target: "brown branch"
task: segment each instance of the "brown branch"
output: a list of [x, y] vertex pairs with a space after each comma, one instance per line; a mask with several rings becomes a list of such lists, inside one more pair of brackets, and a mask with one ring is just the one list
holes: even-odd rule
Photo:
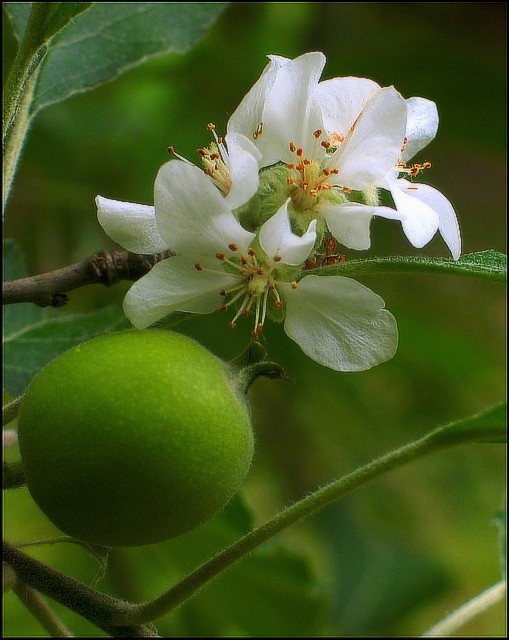
[[133, 253], [124, 251], [107, 252], [103, 251], [95, 253], [86, 259], [71, 265], [47, 273], [9, 281], [3, 282], [3, 304], [8, 304], [24, 302], [32, 302], [40, 306], [50, 306], [57, 307], [65, 305], [68, 300], [66, 292], [86, 285], [101, 284], [108, 287], [123, 280], [137, 280], [147, 273], [158, 262], [175, 254], [169, 250], [162, 253], [150, 255]]

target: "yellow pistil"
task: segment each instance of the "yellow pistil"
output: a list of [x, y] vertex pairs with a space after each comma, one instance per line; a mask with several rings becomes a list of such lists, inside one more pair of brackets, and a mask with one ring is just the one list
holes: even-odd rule
[[[303, 211], [313, 208], [316, 203], [319, 196], [325, 191], [332, 190], [333, 186], [329, 181], [330, 176], [340, 173], [338, 169], [329, 169], [324, 166], [323, 162], [318, 160], [305, 158], [304, 153], [302, 148], [298, 148], [294, 142], [289, 142], [289, 148], [291, 152], [295, 157], [295, 162], [288, 163], [287, 167], [290, 171], [290, 175], [288, 179], [288, 184], [294, 188], [291, 191], [291, 196], [295, 209]], [[330, 143], [326, 140], [322, 140], [319, 144], [326, 149], [330, 148]], [[313, 134], [317, 142], [324, 132], [317, 130]]]

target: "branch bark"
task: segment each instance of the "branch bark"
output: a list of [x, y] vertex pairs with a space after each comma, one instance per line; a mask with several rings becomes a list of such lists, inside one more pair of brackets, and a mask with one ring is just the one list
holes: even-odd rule
[[43, 307], [48, 306], [59, 307], [65, 305], [68, 300], [67, 292], [86, 285], [99, 284], [109, 287], [123, 280], [137, 280], [147, 273], [158, 262], [175, 254], [169, 250], [162, 253], [150, 255], [139, 254], [123, 251], [107, 252], [103, 251], [95, 253], [91, 256], [77, 263], [47, 273], [9, 281], [3, 282], [3, 304], [9, 304], [25, 302], [31, 302]]

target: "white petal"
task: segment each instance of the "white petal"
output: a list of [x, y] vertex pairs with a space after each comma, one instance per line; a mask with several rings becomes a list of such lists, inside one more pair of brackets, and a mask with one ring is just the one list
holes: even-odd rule
[[316, 238], [316, 220], [311, 221], [307, 230], [302, 236], [292, 233], [288, 211], [287, 209], [289, 200], [278, 210], [279, 211], [263, 224], [260, 230], [259, 239], [262, 248], [271, 260], [277, 255], [283, 264], [292, 265], [298, 265], [305, 262], [309, 255], [314, 245]]
[[350, 130], [350, 132], [335, 154], [331, 156], [330, 165], [339, 168], [339, 175], [334, 177], [334, 182], [355, 190], [366, 189], [385, 176], [396, 163], [401, 154], [401, 148], [405, 134], [407, 105], [405, 101], [393, 87], [387, 87], [381, 89], [373, 95]]
[[340, 371], [360, 371], [368, 369], [392, 358], [396, 352], [398, 341], [398, 333], [395, 319], [384, 307], [384, 301], [369, 289], [352, 279], [339, 276], [330, 276], [320, 277], [311, 275], [303, 278], [294, 290], [289, 284], [278, 285], [278, 289], [283, 291], [287, 308], [287, 313], [284, 327], [287, 335], [295, 341], [307, 355], [317, 362], [332, 369]]
[[168, 246], [161, 236], [157, 226], [154, 207], [145, 205], [113, 200], [100, 196], [96, 196], [97, 213], [99, 222], [108, 236], [129, 251], [140, 254], [152, 254], [167, 250]]
[[359, 203], [351, 202], [338, 205], [320, 205], [320, 212], [325, 218], [329, 230], [336, 239], [343, 245], [351, 249], [360, 250], [370, 249], [370, 223], [372, 218], [376, 215], [392, 219], [401, 219], [401, 215], [395, 210], [388, 207], [378, 206], [370, 206]]
[[231, 209], [235, 209], [246, 203], [256, 193], [259, 183], [259, 163], [261, 160], [261, 154], [252, 142], [240, 134], [232, 133], [225, 136], [225, 140], [228, 151], [230, 176], [231, 176], [232, 184], [230, 191], [225, 198], [226, 202]]
[[433, 237], [438, 229], [439, 225], [439, 217], [437, 212], [422, 200], [415, 196], [420, 191], [420, 185], [416, 183], [411, 183], [405, 180], [401, 179], [392, 182], [390, 190], [396, 207], [398, 211], [402, 216], [402, 225], [404, 233], [413, 246], [420, 248], [427, 244]]
[[279, 70], [283, 65], [289, 62], [288, 59], [278, 56], [269, 56], [270, 61], [257, 81], [243, 99], [228, 121], [227, 128], [227, 134], [239, 133], [247, 137], [248, 139], [253, 140], [255, 135], [263, 121], [263, 111], [266, 99], [268, 94], [272, 88]]
[[134, 283], [124, 298], [124, 310], [127, 317], [136, 328], [143, 329], [175, 311], [182, 311], [205, 314], [217, 310], [223, 301], [220, 291], [236, 284], [240, 278], [222, 271], [220, 265], [204, 258], [199, 259], [201, 265], [214, 267], [214, 273], [206, 270], [198, 271], [189, 256], [174, 256], [155, 265], [149, 273]]
[[228, 244], [234, 243], [245, 252], [255, 235], [245, 230], [232, 213], [224, 197], [202, 171], [190, 163], [178, 160], [172, 160], [161, 167], [155, 182], [155, 204], [157, 221], [160, 232], [174, 251], [180, 253], [186, 252], [195, 254], [214, 255], [218, 252], [229, 253]]
[[413, 97], [406, 100], [408, 111], [406, 133], [407, 142], [401, 160], [408, 161], [417, 153], [431, 142], [437, 133], [439, 118], [436, 105], [433, 101], [423, 98]]
[[[420, 201], [432, 209], [438, 216], [439, 224], [438, 229], [441, 235], [448, 247], [454, 259], [457, 260], [461, 254], [461, 236], [458, 221], [454, 209], [448, 199], [440, 192], [436, 189], [426, 184], [416, 183], [413, 184], [407, 183], [405, 193]], [[407, 181], [399, 181], [400, 183]]]
[[304, 149], [305, 155], [310, 152], [309, 145], [316, 141], [312, 135], [314, 131], [324, 127], [318, 105], [313, 105], [312, 96], [326, 61], [324, 55], [319, 52], [312, 52], [300, 56], [280, 67], [271, 90], [267, 95], [263, 115], [263, 134], [256, 142], [262, 153], [264, 167], [280, 160], [293, 162], [294, 158], [289, 149], [290, 141]]
[[327, 132], [334, 133], [345, 137], [362, 110], [366, 105], [372, 94], [380, 89], [380, 85], [369, 79], [353, 77], [341, 77], [320, 82], [315, 90], [313, 98], [320, 106], [322, 112], [324, 125]]

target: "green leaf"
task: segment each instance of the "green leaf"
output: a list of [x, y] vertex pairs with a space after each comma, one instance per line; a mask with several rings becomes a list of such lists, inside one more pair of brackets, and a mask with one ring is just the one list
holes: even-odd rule
[[[315, 637], [322, 634], [328, 608], [325, 586], [320, 584], [312, 567], [308, 553], [292, 548], [281, 542], [271, 542], [264, 545], [209, 583], [193, 598], [173, 612], [155, 622], [161, 637], [240, 637]], [[135, 584], [148, 586], [145, 592], [136, 594], [140, 599], [151, 598], [153, 594], [164, 590], [180, 577], [192, 570], [219, 550], [232, 543], [252, 528], [252, 514], [238, 493], [224, 511], [212, 520], [186, 535], [161, 544], [137, 549], [113, 550], [123, 556], [122, 565], [137, 569], [136, 574], [131, 576]]]
[[91, 7], [94, 4], [90, 2], [66, 2], [62, 3], [45, 3], [46, 6], [50, 5], [46, 19], [43, 25], [41, 25], [42, 37], [46, 41], [52, 38], [77, 16]]
[[[74, 18], [91, 7], [95, 3], [87, 2], [74, 2], [52, 3], [48, 2], [44, 4], [44, 20], [38, 27], [38, 31], [40, 39], [39, 46], [43, 44], [52, 38], [68, 24]], [[4, 3], [8, 14], [11, 20], [16, 38], [20, 41], [23, 39], [24, 34], [33, 3]]]
[[[317, 522], [330, 563], [332, 588], [334, 596], [332, 618], [332, 636], [345, 638], [380, 637], [395, 637], [398, 622], [431, 605], [450, 585], [446, 564], [435, 557], [430, 550], [411, 541], [403, 530], [399, 536], [392, 530], [386, 532], [385, 527], [366, 527], [363, 519], [358, 516], [358, 504], [346, 501], [332, 506], [318, 516]], [[379, 493], [377, 497], [391, 500], [390, 496]]]
[[[398, 256], [349, 260], [333, 266], [316, 268], [311, 271], [313, 275], [326, 276], [330, 275], [357, 276], [368, 274], [386, 273], [390, 272], [401, 273], [421, 272], [426, 273], [443, 273], [453, 275], [476, 277], [502, 282], [506, 282], [507, 274], [507, 256], [491, 249], [483, 251], [464, 255], [456, 261], [452, 259], [427, 257], [425, 256], [405, 257]], [[305, 271], [301, 274], [302, 278], [309, 273]]]
[[[51, 43], [39, 77], [32, 106], [33, 113], [51, 104], [64, 100], [76, 93], [89, 90], [114, 79], [124, 72], [151, 57], [172, 53], [183, 54], [202, 38], [228, 3], [94, 3], [90, 9], [80, 15]], [[7, 3], [9, 16], [18, 39], [23, 31], [28, 15], [27, 8], [19, 8], [19, 4], [30, 3]]]
[[[22, 303], [8, 306], [4, 313], [4, 333], [3, 337], [4, 359], [4, 389], [14, 397], [19, 396], [36, 373], [46, 364], [58, 355], [73, 346], [91, 338], [109, 332], [126, 328], [130, 325], [119, 308], [109, 307], [90, 313], [68, 315], [57, 309], [40, 308], [31, 303]], [[13, 241], [7, 239], [4, 243], [4, 272], [7, 279], [14, 279], [26, 275], [20, 250]]]

